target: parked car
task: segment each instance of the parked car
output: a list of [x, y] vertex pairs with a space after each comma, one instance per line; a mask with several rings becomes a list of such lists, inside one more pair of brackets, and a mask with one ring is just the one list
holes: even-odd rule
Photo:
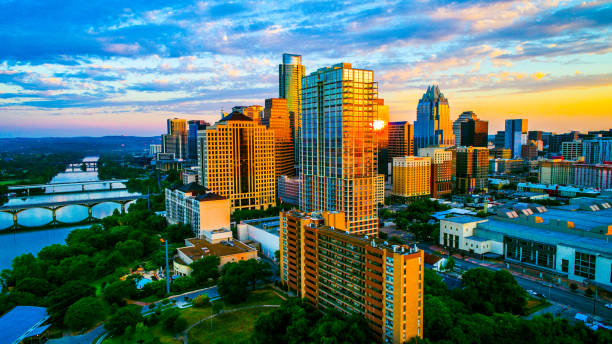
[[610, 304], [606, 304], [603, 306], [609, 309], [612, 309], [612, 303], [608, 303]]

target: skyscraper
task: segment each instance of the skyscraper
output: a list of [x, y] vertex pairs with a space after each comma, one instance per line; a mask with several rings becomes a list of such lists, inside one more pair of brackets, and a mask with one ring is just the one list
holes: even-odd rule
[[484, 121], [477, 119], [468, 119], [467, 121], [460, 123], [460, 138], [461, 146], [488, 147], [488, 121]]
[[466, 146], [466, 144], [461, 143], [461, 124], [471, 119], [477, 119], [477, 118], [476, 114], [472, 111], [464, 111], [453, 123], [453, 133], [455, 136], [455, 145], [458, 146]]
[[459, 193], [469, 193], [487, 190], [488, 174], [488, 149], [485, 147], [457, 147], [455, 161], [456, 188]]
[[206, 127], [211, 125], [209, 123], [203, 120], [189, 120], [188, 123], [188, 133], [187, 138], [188, 142], [187, 149], [187, 155], [188, 159], [197, 159], [197, 131], [206, 129]]
[[185, 119], [174, 118], [172, 119], [167, 119], [167, 133], [162, 135], [162, 153], [173, 154], [175, 159], [187, 159], [188, 155], [187, 138], [188, 138], [187, 123]]
[[505, 121], [505, 134], [504, 147], [511, 150], [512, 157], [520, 157], [521, 153], [521, 146], [527, 142], [528, 124], [527, 119], [510, 119]]
[[414, 126], [405, 121], [399, 122], [389, 122], [389, 158], [391, 162], [394, 157], [410, 156], [416, 154], [413, 149], [414, 139]]
[[300, 151], [299, 146], [301, 142], [299, 137], [301, 128], [302, 98], [302, 79], [305, 75], [305, 68], [301, 63], [301, 55], [289, 54], [285, 53], [283, 56], [283, 63], [279, 65], [279, 98], [287, 99], [287, 104], [288, 110], [292, 118], [291, 127], [293, 137], [295, 154], [294, 159], [297, 165], [299, 158]]
[[204, 186], [219, 195], [230, 199], [232, 211], [236, 209], [266, 209], [275, 204], [275, 186], [274, 134], [264, 126], [258, 124], [250, 118], [238, 112], [232, 112], [213, 125], [199, 132], [198, 164], [200, 168], [200, 180]]
[[375, 118], [373, 125], [376, 140], [378, 159], [378, 173], [383, 175], [385, 179], [389, 173], [388, 168], [389, 160], [388, 154], [389, 136], [389, 106], [384, 104], [384, 99], [377, 99], [375, 106]]
[[346, 218], [347, 230], [356, 234], [377, 234], [378, 230], [377, 205], [374, 200], [374, 187], [377, 166], [373, 122], [375, 117], [374, 110], [378, 93], [373, 70], [354, 69], [350, 63], [341, 63], [330, 67], [322, 68], [304, 78], [302, 92], [302, 135], [300, 165], [302, 182], [300, 188], [300, 208], [305, 211], [344, 211]]
[[262, 125], [264, 125], [270, 130], [274, 132], [275, 146], [275, 162], [276, 177], [281, 175], [294, 176], [294, 152], [293, 139], [290, 124], [290, 118], [287, 106], [287, 100], [282, 98], [271, 98], [265, 100], [265, 104], [264, 113], [262, 119]]
[[419, 102], [417, 109], [417, 119], [414, 123], [414, 145], [416, 152], [420, 148], [436, 145], [447, 146], [451, 146], [455, 144], [454, 135], [452, 129], [452, 123], [450, 119], [450, 110], [448, 101], [440, 91], [438, 85], [430, 86]]

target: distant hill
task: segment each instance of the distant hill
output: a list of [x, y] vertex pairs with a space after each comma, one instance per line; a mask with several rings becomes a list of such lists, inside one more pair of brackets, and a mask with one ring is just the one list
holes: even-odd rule
[[103, 137], [56, 137], [34, 138], [0, 138], [0, 152], [58, 152], [77, 151], [85, 153], [93, 153], [97, 154], [115, 152], [135, 153], [148, 151], [150, 144], [161, 144], [160, 136], [148, 137], [126, 136], [105, 136]]

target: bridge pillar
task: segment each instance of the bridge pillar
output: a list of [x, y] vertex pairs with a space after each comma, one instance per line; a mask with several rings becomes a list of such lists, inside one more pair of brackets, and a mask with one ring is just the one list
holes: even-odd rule
[[125, 202], [121, 202], [121, 213], [125, 213], [125, 208], [126, 204]]
[[92, 208], [93, 208], [92, 206], [88, 205], [88, 219], [86, 219], [90, 222], [92, 221], [93, 217], [93, 212]]
[[52, 220], [51, 224], [57, 224], [56, 213], [57, 208], [51, 208], [52, 216]]
[[81, 186], [82, 188], [83, 193], [85, 190], [85, 184], [82, 184]]
[[14, 223], [13, 225], [15, 229], [18, 228], [18, 213], [16, 212], [14, 212], [12, 213], [13, 217], [13, 223]]
[[112, 190], [113, 188], [113, 184], [111, 181], [109, 184], [109, 190]]

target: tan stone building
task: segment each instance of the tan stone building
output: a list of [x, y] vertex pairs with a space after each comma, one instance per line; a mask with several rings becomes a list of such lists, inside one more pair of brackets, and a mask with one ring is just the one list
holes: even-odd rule
[[274, 143], [274, 133], [245, 115], [235, 111], [223, 118], [219, 122], [203, 131], [199, 131], [198, 162], [200, 169], [200, 181], [207, 188], [221, 196], [229, 198], [232, 212], [237, 209], [266, 209], [275, 204], [276, 184], [275, 174]]
[[430, 185], [432, 158], [428, 157], [421, 157], [407, 156], [405, 157], [397, 157], [393, 158], [393, 178], [392, 193], [397, 196], [411, 198], [428, 197], [431, 192]]

